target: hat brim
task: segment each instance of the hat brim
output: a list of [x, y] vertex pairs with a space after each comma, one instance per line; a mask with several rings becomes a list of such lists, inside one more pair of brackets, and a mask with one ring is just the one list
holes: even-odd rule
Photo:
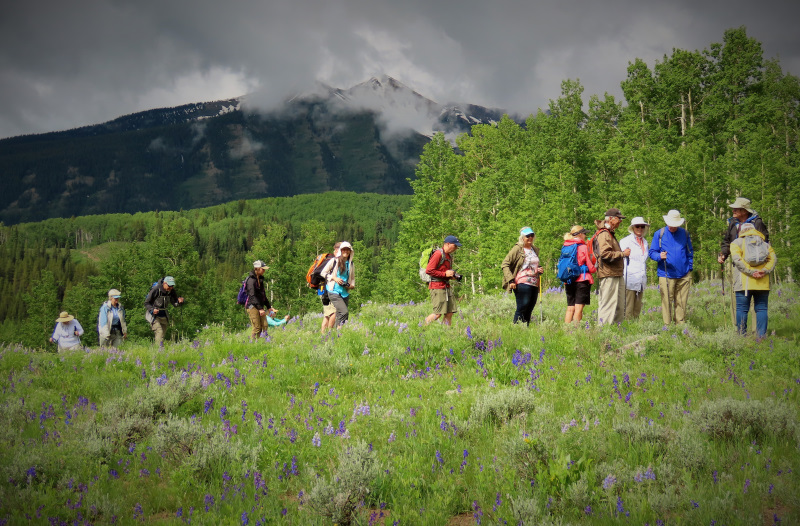
[[685, 218], [681, 218], [678, 220], [670, 220], [667, 216], [663, 216], [663, 218], [667, 226], [672, 227], [678, 227], [682, 226], [685, 222]]
[[61, 317], [57, 318], [56, 321], [61, 323], [68, 322], [74, 320], [74, 316], [70, 315], [68, 316], [63, 318]]

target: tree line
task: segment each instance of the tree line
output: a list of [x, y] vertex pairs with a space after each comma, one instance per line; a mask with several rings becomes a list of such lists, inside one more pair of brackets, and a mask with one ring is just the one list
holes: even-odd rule
[[727, 30], [722, 41], [702, 51], [675, 50], [652, 67], [639, 58], [629, 64], [627, 78], [621, 82], [625, 103], [609, 95], [591, 96], [585, 105], [582, 86], [578, 80], [564, 80], [560, 97], [521, 126], [506, 118], [496, 125], [479, 125], [457, 139], [458, 155], [442, 135], [436, 136], [424, 149], [416, 174], [412, 207], [404, 217], [398, 241], [385, 264], [390, 271], [380, 281], [379, 293], [396, 301], [425, 298], [425, 291], [415, 280], [420, 251], [452, 232], [464, 243], [455, 260], [465, 278], [464, 294], [479, 294], [500, 288], [500, 263], [517, 238], [521, 226], [532, 226], [544, 263], [550, 271], [556, 262], [564, 233], [575, 223], [594, 229], [593, 223], [609, 208], [618, 206], [627, 217], [642, 216], [652, 225], [651, 232], [665, 225], [661, 216], [676, 208], [684, 215], [695, 247], [695, 277], [718, 277], [722, 269], [716, 260], [732, 201], [739, 195], [750, 198], [767, 225], [780, 263], [775, 279], [791, 279], [800, 269], [800, 257], [793, 248], [800, 242], [800, 177], [798, 157], [800, 82], [796, 76], [783, 72], [777, 60], [764, 60], [760, 42], [747, 36], [745, 27]]

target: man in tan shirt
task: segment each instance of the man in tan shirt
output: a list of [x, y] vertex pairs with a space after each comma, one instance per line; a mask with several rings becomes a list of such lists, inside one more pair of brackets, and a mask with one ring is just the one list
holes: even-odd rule
[[630, 255], [630, 249], [622, 250], [615, 236], [615, 232], [621, 223], [621, 219], [625, 218], [617, 208], [611, 208], [606, 213], [604, 219], [594, 221], [598, 231], [595, 237], [598, 273], [599, 298], [598, 325], [618, 323], [622, 321], [624, 316], [624, 295], [625, 291], [624, 272], [624, 259]]

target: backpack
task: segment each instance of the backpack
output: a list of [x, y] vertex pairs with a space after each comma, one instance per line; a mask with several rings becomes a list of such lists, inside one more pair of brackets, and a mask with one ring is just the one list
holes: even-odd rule
[[602, 262], [602, 260], [598, 257], [599, 247], [599, 243], [597, 240], [598, 235], [603, 232], [611, 232], [606, 228], [599, 228], [592, 236], [587, 244], [588, 254], [589, 259], [594, 266], [599, 268]]
[[426, 249], [422, 251], [419, 262], [419, 276], [422, 282], [426, 283], [430, 283], [432, 280], [432, 276], [428, 275], [426, 271], [427, 266], [434, 252], [438, 250], [442, 252], [442, 264], [447, 257], [442, 248], [437, 248], [435, 249], [431, 247]]
[[743, 243], [743, 258], [750, 266], [758, 266], [764, 264], [769, 258], [769, 244], [763, 240], [760, 236], [756, 235], [746, 236]]
[[557, 266], [557, 276], [564, 284], [570, 284], [578, 278], [582, 274], [588, 271], [587, 265], [579, 265], [577, 256], [579, 244], [574, 244], [562, 247], [560, 257]]
[[249, 297], [246, 288], [247, 277], [242, 281], [240, 289], [237, 295], [237, 304], [242, 305], [246, 305], [248, 301]]
[[313, 289], [318, 289], [323, 285], [325, 281], [320, 274], [330, 260], [335, 256], [329, 253], [323, 253], [316, 257], [309, 268], [306, 275], [306, 281], [308, 286]]

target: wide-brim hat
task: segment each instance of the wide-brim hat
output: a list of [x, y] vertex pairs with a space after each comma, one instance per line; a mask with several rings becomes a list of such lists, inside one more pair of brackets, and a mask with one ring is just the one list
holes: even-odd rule
[[580, 225], [574, 225], [571, 229], [569, 233], [569, 235], [573, 236], [573, 237], [577, 236], [581, 234], [588, 234], [591, 232]]
[[119, 290], [115, 289], [111, 289], [108, 293], [108, 297], [115, 298], [119, 298], [121, 297], [121, 293]]
[[670, 210], [667, 215], [663, 215], [663, 219], [667, 226], [672, 227], [679, 227], [684, 224], [686, 218], [683, 218], [678, 210]]
[[751, 202], [749, 199], [742, 197], [737, 197], [733, 203], [729, 205], [730, 208], [737, 209], [744, 209], [752, 214], [756, 212], [752, 208]]
[[630, 233], [634, 233], [633, 227], [637, 225], [643, 225], [646, 227], [643, 235], [647, 235], [649, 228], [650, 224], [645, 221], [642, 216], [637, 216], [632, 219], [628, 230]]
[[70, 315], [67, 311], [62, 311], [59, 316], [60, 317], [56, 319], [56, 322], [68, 322], [74, 320], [74, 316]]

